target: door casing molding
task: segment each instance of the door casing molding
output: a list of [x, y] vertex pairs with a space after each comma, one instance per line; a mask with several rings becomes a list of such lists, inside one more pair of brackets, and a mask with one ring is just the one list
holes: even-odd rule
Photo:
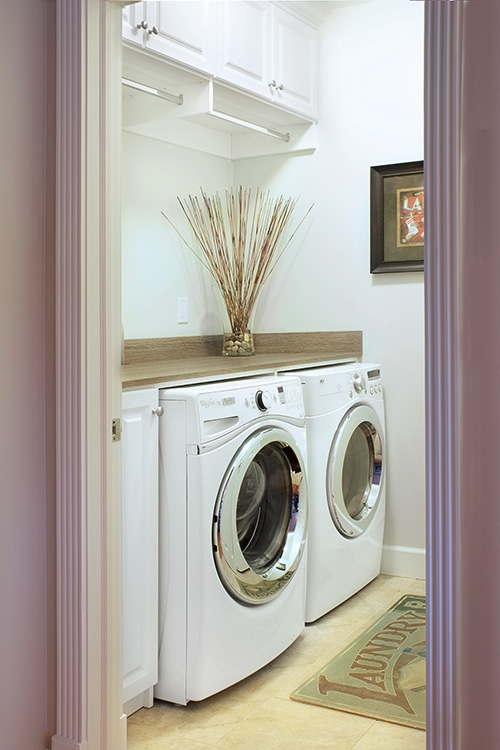
[[120, 251], [121, 15], [120, 5], [102, 0], [57, 0], [56, 51], [56, 368], [57, 483], [57, 668], [56, 733], [52, 740], [52, 750], [123, 750], [126, 746], [126, 724], [121, 705], [121, 547], [119, 488], [120, 444], [111, 442], [111, 420], [121, 412], [120, 352], [121, 348]]
[[461, 342], [460, 333], [460, 182], [461, 158], [463, 2], [438, 2], [426, 0], [425, 37], [425, 132], [424, 177], [426, 202], [425, 269], [426, 367], [426, 433], [427, 619], [427, 750], [460, 750], [459, 723], [459, 666], [458, 654], [459, 632], [458, 602], [460, 582], [459, 538], [460, 492], [460, 395], [459, 390]]

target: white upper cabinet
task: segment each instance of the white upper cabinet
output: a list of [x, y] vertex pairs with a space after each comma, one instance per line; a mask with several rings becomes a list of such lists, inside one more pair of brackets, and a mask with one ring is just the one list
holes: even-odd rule
[[128, 7], [123, 11], [123, 37], [129, 45], [212, 76], [218, 82], [232, 86], [300, 115], [312, 122], [317, 116], [317, 28], [314, 23], [282, 6], [263, 0], [207, 0], [203, 2], [182, 0], [170, 2], [141, 2]]
[[317, 74], [317, 32], [314, 27], [283, 9], [268, 2], [227, 0], [217, 4], [219, 12], [216, 73], [218, 78], [259, 95], [283, 106], [314, 118], [317, 112], [316, 92]]
[[265, 97], [270, 97], [269, 77], [271, 66], [272, 40], [271, 31], [272, 7], [268, 2], [248, 1], [243, 0], [236, 2], [227, 0], [217, 3], [217, 24], [218, 34], [216, 74], [218, 78], [234, 84], [243, 89]]
[[147, 16], [146, 2], [141, 2], [124, 7], [122, 11], [122, 35], [123, 39], [136, 45], [143, 46], [145, 41], [144, 32], [147, 28], [146, 14]]
[[273, 5], [273, 49], [272, 82], [276, 84], [271, 87], [272, 94], [275, 102], [315, 118], [317, 114], [317, 79], [318, 75], [317, 50], [317, 32], [315, 28]]
[[122, 32], [124, 39], [149, 51], [209, 74], [215, 74], [215, 16], [209, 0], [184, 2], [180, 0], [171, 2], [152, 1], [139, 3], [129, 7], [124, 11]]

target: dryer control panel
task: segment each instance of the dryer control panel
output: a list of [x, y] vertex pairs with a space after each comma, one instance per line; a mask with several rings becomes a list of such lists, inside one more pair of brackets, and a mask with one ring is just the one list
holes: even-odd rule
[[358, 366], [358, 369], [353, 369], [349, 385], [349, 398], [364, 397], [378, 397], [382, 398], [382, 394], [381, 371], [379, 366], [364, 366]]
[[305, 407], [308, 418], [321, 415], [342, 408], [348, 403], [364, 400], [383, 400], [383, 392], [381, 370], [380, 364], [350, 363], [324, 367], [312, 368], [298, 372], [303, 388]]

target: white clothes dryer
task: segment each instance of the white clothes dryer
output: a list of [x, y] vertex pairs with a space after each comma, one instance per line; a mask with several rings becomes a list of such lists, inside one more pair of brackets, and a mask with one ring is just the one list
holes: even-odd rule
[[164, 410], [160, 423], [160, 553], [159, 680], [154, 692], [157, 698], [180, 704], [205, 698], [250, 675], [284, 651], [299, 636], [305, 624], [305, 610], [307, 498], [305, 472], [306, 441], [303, 396], [298, 377], [257, 378], [160, 390], [160, 403]]
[[310, 512], [308, 532], [308, 556], [306, 622], [314, 621], [354, 594], [376, 577], [380, 573], [385, 515], [385, 437], [384, 400], [380, 366], [376, 364], [358, 364], [354, 363], [297, 371], [303, 386], [306, 413], [308, 490]]

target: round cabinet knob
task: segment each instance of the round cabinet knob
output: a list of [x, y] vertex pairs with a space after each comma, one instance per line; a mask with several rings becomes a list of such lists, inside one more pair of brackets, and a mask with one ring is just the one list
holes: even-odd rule
[[164, 408], [162, 406], [158, 406], [152, 410], [152, 414], [156, 416], [160, 417], [162, 416], [164, 412]]
[[364, 378], [360, 375], [357, 372], [353, 377], [353, 387], [357, 394], [359, 394], [364, 390], [366, 390]]
[[147, 29], [148, 27], [148, 23], [143, 20], [141, 22], [137, 24], [137, 28], [140, 29]]
[[257, 406], [260, 410], [264, 412], [268, 410], [272, 405], [272, 397], [270, 393], [266, 391], [258, 391], [256, 394], [255, 399]]
[[148, 32], [150, 35], [153, 34], [158, 35], [159, 33], [159, 31], [157, 27], [155, 26], [153, 26], [152, 29], [149, 29]]
[[268, 83], [268, 86], [272, 88], [276, 88], [277, 84], [276, 80], [273, 79], [273, 80]]

